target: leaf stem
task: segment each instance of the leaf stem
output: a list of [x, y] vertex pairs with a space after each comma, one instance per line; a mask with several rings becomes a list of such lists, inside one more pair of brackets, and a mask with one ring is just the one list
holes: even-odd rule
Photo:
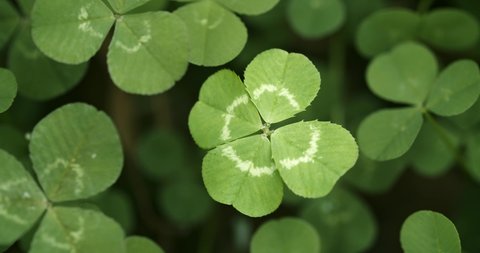
[[461, 155], [457, 150], [456, 146], [451, 140], [447, 132], [438, 122], [428, 111], [424, 111], [424, 114], [426, 118], [432, 125], [444, 143], [445, 143], [452, 153], [455, 159], [459, 164], [461, 166], [464, 168], [467, 168], [466, 163]]
[[346, 65], [346, 46], [343, 32], [340, 32], [331, 40], [328, 55], [329, 53], [329, 70], [328, 68], [329, 76], [328, 81], [330, 85], [334, 86], [334, 97], [333, 101], [335, 101], [332, 107], [331, 118], [332, 121], [341, 124], [345, 123], [345, 108], [344, 104], [345, 94], [345, 86], [344, 88], [345, 78], [344, 80]]

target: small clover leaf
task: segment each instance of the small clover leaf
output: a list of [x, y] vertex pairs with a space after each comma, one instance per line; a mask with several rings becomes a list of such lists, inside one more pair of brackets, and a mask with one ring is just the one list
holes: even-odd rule
[[97, 111], [94, 107], [85, 104], [77, 103], [64, 106], [54, 111], [39, 122], [33, 130], [29, 148], [33, 166], [41, 186], [50, 200], [56, 202], [84, 199], [92, 196], [104, 190], [114, 183], [119, 176], [123, 165], [123, 155], [119, 138], [114, 125], [105, 113]]
[[49, 252], [53, 253], [74, 252], [125, 252], [124, 233], [121, 227], [112, 219], [93, 208], [62, 206], [55, 206], [49, 208], [45, 214], [34, 236], [29, 253], [40, 253]]
[[156, 243], [149, 239], [145, 237], [135, 236], [130, 236], [125, 239], [126, 249], [126, 253], [140, 253], [138, 252], [145, 253], [164, 253], [163, 249], [159, 247]]
[[241, 52], [245, 45], [247, 40], [247, 30], [240, 18], [213, 1], [202, 1], [186, 5], [173, 12], [180, 17], [186, 24], [190, 41], [190, 46], [189, 61], [194, 64], [204, 66], [218, 66], [230, 61], [234, 58]]
[[30, 228], [41, 215], [48, 205], [45, 197], [40, 189], [32, 177], [25, 169], [22, 164], [7, 152], [0, 150], [0, 162], [2, 165], [0, 172], [0, 227], [4, 228], [0, 230], [0, 245], [8, 245], [14, 242]]
[[[204, 157], [202, 173], [205, 185], [211, 197], [221, 203], [231, 205], [244, 214], [257, 217], [273, 212], [280, 205], [283, 194], [282, 179], [296, 195], [313, 198], [326, 195], [344, 173], [354, 165], [358, 155], [357, 145], [349, 132], [340, 126], [327, 122], [301, 122], [285, 126], [275, 130], [270, 130], [271, 124], [290, 118], [307, 107], [315, 97], [320, 87], [320, 75], [316, 68], [305, 56], [276, 49], [272, 49], [259, 54], [248, 66], [245, 72], [245, 85], [232, 71], [222, 70], [209, 77], [200, 90], [199, 100], [193, 107], [189, 117], [189, 128], [194, 139], [201, 148], [214, 148]], [[264, 134], [257, 134], [261, 129]], [[266, 122], [262, 127], [262, 119]]]
[[249, 250], [253, 253], [288, 253], [292, 252], [313, 253], [320, 252], [321, 245], [319, 235], [312, 225], [302, 219], [289, 217], [276, 220], [271, 220], [261, 225], [259, 229], [254, 233]]
[[406, 42], [394, 48], [389, 52], [381, 54], [370, 63], [367, 73], [367, 80], [369, 88], [378, 96], [390, 101], [409, 104], [413, 107], [402, 109], [386, 110], [374, 113], [365, 119], [360, 126], [358, 134], [359, 144], [362, 151], [369, 158], [380, 161], [393, 159], [401, 156], [409, 150], [416, 138], [423, 124], [423, 113], [429, 120], [433, 119], [429, 111], [440, 116], [453, 116], [464, 112], [474, 105], [480, 93], [480, 72], [476, 63], [469, 60], [459, 60], [450, 64], [438, 75], [437, 63], [432, 53], [425, 47], [419, 44], [411, 42]]
[[177, 16], [167, 12], [161, 11], [138, 14], [125, 15], [117, 20], [113, 37], [110, 44], [107, 58], [108, 68], [112, 79], [119, 88], [130, 93], [147, 95], [166, 91], [172, 87], [176, 81], [182, 77], [187, 69], [187, 38], [185, 25]]
[[292, 117], [297, 113], [304, 111], [306, 107], [310, 105], [320, 89], [320, 75], [317, 69], [308, 58], [300, 54], [287, 52], [279, 49], [272, 49], [259, 54], [247, 67], [245, 71], [245, 83], [246, 89], [250, 95], [252, 101], [256, 106], [262, 117], [267, 123], [276, 123]]
[[12, 104], [17, 94], [17, 84], [15, 76], [8, 70], [6, 69], [0, 68], [0, 113], [5, 112]]
[[83, 0], [75, 1], [53, 0], [38, 0], [34, 5], [32, 12], [32, 36], [35, 43], [41, 51], [51, 58], [57, 61], [70, 64], [78, 64], [86, 61], [94, 55], [99, 49], [115, 20], [113, 13], [101, 0]]
[[400, 237], [401, 245], [405, 253], [441, 252], [458, 253], [462, 252], [459, 235], [453, 223], [445, 216], [439, 213], [431, 211], [418, 211], [408, 217], [402, 225]]
[[241, 14], [252, 15], [258, 15], [266, 12], [273, 8], [281, 0], [264, 0], [260, 1], [254, 0], [244, 0], [240, 1], [236, 0], [214, 0], [227, 8], [233, 11]]
[[287, 16], [289, 23], [296, 32], [303, 37], [308, 38], [320, 38], [328, 35], [339, 29], [346, 20], [346, 8], [344, 2], [339, 0], [318, 0], [304, 1], [290, 0], [288, 5]]

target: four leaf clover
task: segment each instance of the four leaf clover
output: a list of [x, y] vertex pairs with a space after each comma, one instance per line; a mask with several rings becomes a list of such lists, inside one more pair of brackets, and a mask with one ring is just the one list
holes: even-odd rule
[[222, 70], [209, 77], [200, 90], [199, 100], [194, 106], [189, 117], [189, 125], [193, 138], [200, 147], [207, 149], [212, 148], [204, 158], [202, 174], [208, 193], [218, 202], [230, 205], [246, 215], [257, 217], [271, 213], [280, 205], [283, 194], [283, 182], [295, 193], [306, 198], [316, 198], [328, 194], [339, 178], [354, 165], [358, 155], [357, 145], [349, 132], [340, 126], [329, 122], [310, 121], [291, 124], [272, 130], [271, 126], [292, 117], [306, 108], [315, 97], [320, 87], [320, 75], [314, 65], [303, 55], [284, 51], [279, 49], [271, 49], [260, 54], [246, 67], [244, 84], [233, 71]]

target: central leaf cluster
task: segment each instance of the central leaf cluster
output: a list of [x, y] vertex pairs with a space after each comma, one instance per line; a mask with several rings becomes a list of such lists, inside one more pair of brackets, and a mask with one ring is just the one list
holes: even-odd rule
[[283, 194], [283, 181], [295, 193], [304, 197], [320, 197], [326, 195], [344, 173], [354, 165], [358, 155], [357, 146], [349, 132], [340, 126], [327, 122], [310, 121], [290, 124], [271, 131], [269, 125], [289, 119], [309, 106], [320, 88], [320, 75], [315, 66], [304, 55], [284, 51], [279, 49], [272, 49], [262, 53], [255, 58], [246, 69], [244, 82], [232, 71], [222, 70], [209, 77], [201, 88], [199, 99], [190, 113], [189, 125], [193, 138], [200, 147], [207, 149], [213, 148], [205, 157], [203, 163], [203, 178], [207, 189], [212, 198], [221, 203], [232, 205], [241, 212], [250, 216], [261, 216], [272, 212], [280, 205]]

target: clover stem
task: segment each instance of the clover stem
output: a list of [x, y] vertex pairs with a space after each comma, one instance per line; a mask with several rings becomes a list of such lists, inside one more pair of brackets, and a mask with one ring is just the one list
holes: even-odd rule
[[459, 152], [457, 152], [455, 145], [451, 140], [446, 131], [438, 122], [428, 111], [424, 111], [424, 114], [426, 118], [432, 125], [442, 140], [448, 147], [452, 153], [455, 158], [456, 161], [464, 168], [466, 168], [466, 163], [463, 158]]
[[345, 104], [344, 106], [345, 98], [345, 81], [346, 57], [346, 45], [343, 33], [338, 33], [331, 41], [328, 54], [329, 58], [329, 67], [328, 71], [329, 73], [328, 77], [327, 84], [334, 89], [333, 94], [334, 98], [331, 101], [335, 101], [332, 107], [330, 118], [333, 121], [342, 124], [345, 122]]

